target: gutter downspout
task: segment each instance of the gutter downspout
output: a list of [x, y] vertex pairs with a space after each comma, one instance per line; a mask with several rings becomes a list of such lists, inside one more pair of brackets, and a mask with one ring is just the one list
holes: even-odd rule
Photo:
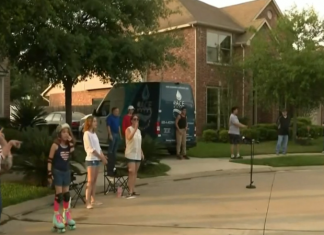
[[195, 25], [191, 24], [191, 27], [194, 28], [195, 32], [195, 69], [194, 67], [195, 71], [194, 85], [195, 87], [195, 113], [196, 115], [196, 110], [197, 104], [196, 105], [197, 96], [197, 28], [193, 26]]
[[[242, 117], [246, 116], [245, 115], [245, 70], [243, 67], [243, 69], [242, 73], [243, 71], [242, 84], [243, 82], [242, 87]], [[241, 44], [242, 52], [242, 56], [243, 58], [242, 59], [244, 64], [245, 58], [245, 49], [243, 44]]]

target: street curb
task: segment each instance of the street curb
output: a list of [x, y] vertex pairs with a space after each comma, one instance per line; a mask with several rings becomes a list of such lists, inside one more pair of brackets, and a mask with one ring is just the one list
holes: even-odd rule
[[[50, 195], [45, 197], [31, 200], [4, 208], [0, 223], [1, 224], [5, 223], [13, 219], [18, 219], [22, 216], [44, 208], [50, 206], [53, 202], [54, 195]], [[199, 178], [218, 176], [235, 175], [248, 175], [251, 171], [248, 169], [237, 169], [235, 170], [225, 170], [209, 171], [189, 174], [173, 176], [163, 176], [151, 178], [144, 179], [140, 179], [138, 183], [137, 182], [137, 187], [169, 181], [174, 181], [174, 182]], [[320, 170], [324, 171], [324, 167], [318, 166], [312, 167], [280, 167], [276, 168], [270, 167], [259, 168], [254, 169], [254, 173], [257, 174], [268, 173], [283, 172], [313, 170], [317, 171]], [[101, 185], [96, 188], [101, 195], [104, 191], [104, 186]], [[71, 196], [75, 195], [72, 192]], [[83, 206], [78, 204], [77, 206]]]

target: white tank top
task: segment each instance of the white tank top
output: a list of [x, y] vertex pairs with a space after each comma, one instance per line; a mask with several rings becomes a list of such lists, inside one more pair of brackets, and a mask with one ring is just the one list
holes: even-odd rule
[[[142, 142], [142, 138], [141, 133], [139, 129], [137, 129], [136, 132], [131, 140], [128, 140], [126, 137], [126, 142], [125, 157], [129, 159], [136, 160], [141, 160], [141, 156], [142, 150], [141, 146]], [[134, 132], [134, 128], [131, 126], [127, 128], [126, 131], [130, 131], [132, 133]]]

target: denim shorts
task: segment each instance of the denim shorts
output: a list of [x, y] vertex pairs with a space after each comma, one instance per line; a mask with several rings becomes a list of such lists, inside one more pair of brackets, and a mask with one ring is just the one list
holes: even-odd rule
[[127, 159], [128, 163], [136, 163], [137, 164], [141, 163], [141, 160], [133, 159]]
[[85, 162], [87, 167], [99, 167], [101, 161], [97, 160], [93, 160], [91, 161], [87, 161]]
[[53, 176], [54, 180], [53, 181], [54, 186], [68, 187], [70, 185], [71, 181], [71, 172], [69, 171], [61, 171], [54, 169], [53, 170]]

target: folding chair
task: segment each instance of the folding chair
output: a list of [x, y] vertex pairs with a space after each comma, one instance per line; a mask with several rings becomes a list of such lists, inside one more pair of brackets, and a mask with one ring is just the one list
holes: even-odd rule
[[[110, 192], [116, 193], [117, 192], [117, 188], [120, 187], [122, 188], [122, 196], [126, 190], [129, 194], [128, 181], [128, 167], [126, 166], [116, 166], [114, 169], [114, 175], [112, 176], [108, 176], [107, 166], [105, 166], [104, 171], [104, 194], [106, 195]], [[109, 179], [112, 178], [114, 179]]]
[[[71, 201], [75, 200], [72, 206], [74, 209], [79, 199], [81, 199], [85, 205], [86, 203], [85, 198], [86, 197], [82, 195], [82, 192], [85, 184], [86, 186], [87, 182], [87, 172], [80, 173], [72, 172], [71, 175], [71, 182], [69, 188], [69, 189], [74, 191], [75, 193], [73, 197], [72, 196]], [[77, 181], [77, 176], [84, 176], [84, 180], [80, 181]]]

